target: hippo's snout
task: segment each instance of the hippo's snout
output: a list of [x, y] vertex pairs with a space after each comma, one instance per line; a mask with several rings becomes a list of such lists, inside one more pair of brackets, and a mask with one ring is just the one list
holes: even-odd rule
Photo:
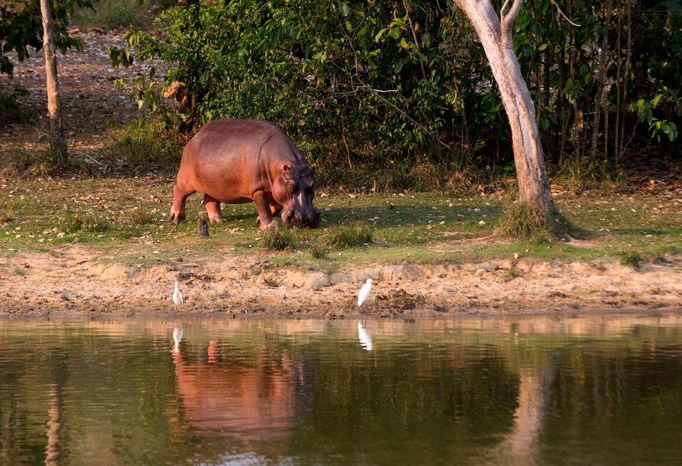
[[282, 218], [283, 224], [289, 227], [302, 227], [315, 228], [319, 225], [321, 216], [319, 210], [313, 207], [304, 210], [296, 209], [291, 209], [285, 210], [282, 214]]

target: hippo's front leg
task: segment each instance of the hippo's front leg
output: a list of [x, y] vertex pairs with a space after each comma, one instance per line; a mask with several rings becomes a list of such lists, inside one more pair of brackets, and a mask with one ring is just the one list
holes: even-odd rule
[[222, 217], [220, 209], [220, 201], [208, 195], [204, 195], [204, 204], [207, 211], [209, 220], [219, 223], [222, 221]]
[[260, 231], [264, 231], [276, 228], [276, 223], [274, 223], [270, 208], [271, 196], [270, 194], [264, 191], [258, 191], [254, 193], [253, 198], [256, 204], [259, 218], [260, 228], [259, 226]]

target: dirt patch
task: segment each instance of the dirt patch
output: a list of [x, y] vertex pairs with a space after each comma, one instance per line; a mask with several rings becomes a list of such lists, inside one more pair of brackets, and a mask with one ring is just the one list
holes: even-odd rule
[[[102, 33], [90, 32], [74, 34], [85, 41], [83, 52], [71, 51], [57, 56], [59, 77], [60, 95], [64, 128], [71, 155], [88, 157], [98, 153], [105, 143], [107, 131], [111, 128], [119, 127], [131, 121], [141, 114], [133, 101], [115, 84], [118, 78], [147, 74], [150, 66], [155, 66], [159, 63], [140, 63], [126, 69], [113, 68], [108, 53], [109, 47], [123, 47], [125, 43], [120, 32]], [[24, 117], [21, 121], [0, 126], [0, 156], [16, 148], [28, 150], [45, 149], [48, 145], [49, 121], [47, 115], [47, 102], [43, 51], [37, 51], [27, 60], [19, 62], [12, 56], [15, 63], [13, 79], [0, 74], [0, 87], [9, 90], [19, 87], [27, 91], [27, 95], [18, 97], [18, 102]]]
[[[682, 261], [678, 258], [667, 264], [645, 264], [639, 271], [610, 261], [575, 262], [569, 263], [523, 260], [500, 260], [471, 264], [418, 265], [410, 264], [371, 267], [357, 270], [345, 269], [331, 273], [274, 268], [265, 260], [221, 253], [222, 261], [200, 263], [189, 260], [145, 267], [138, 265], [127, 266], [110, 262], [110, 257], [74, 245], [46, 253], [19, 253], [6, 259], [0, 268], [0, 316], [13, 318], [54, 317], [110, 317], [187, 314], [213, 314], [234, 317], [289, 317], [342, 318], [362, 315], [397, 319], [451, 318], [465, 315], [596, 312], [633, 310], [662, 312], [682, 310]], [[375, 284], [367, 304], [361, 308], [356, 307], [357, 290], [368, 277], [374, 278]], [[184, 306], [175, 308], [170, 300], [175, 280], [186, 298]]]

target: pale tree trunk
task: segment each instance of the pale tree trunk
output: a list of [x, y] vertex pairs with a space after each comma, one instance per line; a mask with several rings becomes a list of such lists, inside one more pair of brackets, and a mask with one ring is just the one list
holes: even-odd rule
[[554, 210], [544, 159], [544, 155], [533, 104], [526, 84], [521, 73], [519, 64], [513, 48], [512, 36], [514, 24], [524, 0], [506, 0], [498, 17], [489, 0], [452, 0], [462, 10], [472, 24], [481, 42], [491, 67], [495, 79], [498, 85], [503, 103], [511, 128], [513, 148], [519, 191], [519, 202], [530, 204], [543, 211], [549, 212]]
[[50, 138], [51, 148], [59, 158], [66, 159], [67, 151], [67, 147], [62, 125], [58, 86], [57, 63], [55, 54], [56, 48], [53, 35], [52, 16], [50, 4], [50, 0], [40, 0], [43, 29], [43, 44], [46, 73], [46, 82], [48, 106], [48, 110], [50, 121]]

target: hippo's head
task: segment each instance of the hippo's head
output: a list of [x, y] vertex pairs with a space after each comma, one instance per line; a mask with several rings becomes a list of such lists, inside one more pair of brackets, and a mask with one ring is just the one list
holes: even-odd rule
[[316, 228], [320, 222], [320, 212], [313, 206], [314, 190], [314, 176], [310, 167], [306, 164], [296, 165], [290, 166], [286, 164], [282, 166], [281, 174], [275, 181], [276, 186], [273, 187], [273, 194], [276, 201], [283, 206], [281, 216], [283, 224], [287, 226], [294, 226]]

